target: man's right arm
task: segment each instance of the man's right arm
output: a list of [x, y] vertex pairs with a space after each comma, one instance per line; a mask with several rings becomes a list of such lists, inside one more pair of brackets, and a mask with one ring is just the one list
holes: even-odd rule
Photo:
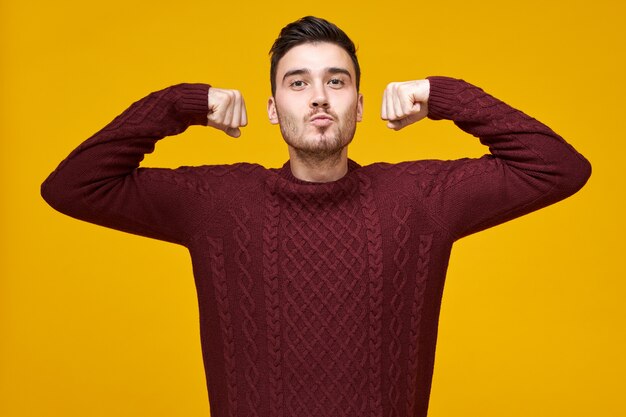
[[135, 103], [106, 126], [75, 149], [42, 184], [41, 192], [44, 199], [58, 211], [79, 219], [132, 233], [183, 244], [193, 229], [194, 216], [185, 215], [201, 200], [206, 201], [206, 196], [202, 196], [202, 188], [194, 184], [194, 173], [187, 168], [172, 169], [138, 168], [145, 154], [152, 152], [157, 141], [165, 137], [180, 134], [192, 125], [208, 125], [224, 131], [231, 136], [240, 136], [239, 127], [247, 124], [245, 106], [239, 92], [212, 88], [205, 84], [180, 84], [152, 93]]

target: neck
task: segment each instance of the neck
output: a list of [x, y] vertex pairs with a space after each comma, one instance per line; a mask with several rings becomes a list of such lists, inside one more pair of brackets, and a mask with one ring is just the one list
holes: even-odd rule
[[317, 182], [319, 183], [335, 181], [345, 176], [348, 170], [347, 155], [347, 145], [338, 152], [331, 155], [318, 155], [306, 154], [289, 146], [290, 165], [293, 176], [301, 180], [309, 182]]

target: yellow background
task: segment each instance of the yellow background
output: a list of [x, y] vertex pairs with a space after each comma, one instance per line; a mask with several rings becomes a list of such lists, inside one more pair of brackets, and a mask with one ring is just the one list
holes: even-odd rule
[[453, 253], [444, 296], [430, 416], [498, 417], [625, 416], [625, 362], [624, 173], [626, 148], [624, 134], [624, 2], [604, 0], [530, 1], [362, 2], [191, 1], [0, 1], [0, 227], [0, 417], [83, 416], [207, 416], [209, 411], [200, 352], [195, 292], [188, 254], [184, 248], [79, 222], [53, 211], [39, 196], [39, 184], [72, 149], [145, 94], [178, 82], [207, 82], [219, 87], [240, 89], [246, 99], [250, 123], [237, 141], [209, 128], [193, 127], [179, 137], [162, 140], [145, 166], [171, 166], [254, 161], [277, 167], [288, 157], [277, 127], [268, 124], [265, 108], [269, 92], [267, 51], [282, 26], [306, 14], [321, 15], [341, 26], [358, 43], [366, 111], [349, 155], [361, 163], [427, 158], [453, 158], [482, 155], [484, 148], [449, 122], [424, 121], [399, 133], [387, 130], [379, 118], [379, 105], [385, 84], [439, 74], [463, 78], [550, 125], [590, 160], [594, 169], [590, 182], [575, 196], [546, 209], [457, 242]]

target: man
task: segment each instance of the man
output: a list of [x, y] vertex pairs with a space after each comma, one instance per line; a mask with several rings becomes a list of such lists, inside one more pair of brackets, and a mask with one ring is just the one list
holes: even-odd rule
[[449, 119], [489, 147], [491, 153], [481, 158], [450, 161], [416, 161], [397, 164], [378, 163], [362, 167], [347, 157], [347, 149], [363, 112], [363, 98], [359, 92], [360, 70], [353, 43], [339, 28], [324, 20], [308, 16], [283, 28], [271, 51], [272, 96], [268, 103], [269, 120], [279, 125], [291, 158], [281, 169], [267, 169], [255, 164], [191, 167], [174, 169], [138, 168], [140, 162], [161, 138], [181, 133], [190, 125], [209, 125], [237, 137], [248, 121], [241, 93], [197, 84], [179, 84], [154, 93], [140, 100], [72, 152], [42, 185], [42, 195], [54, 208], [77, 218], [129, 232], [182, 244], [190, 250], [199, 300], [202, 350], [213, 417], [256, 416], [287, 417], [426, 416], [430, 391], [440, 302], [449, 255], [454, 240], [564, 199], [582, 187], [591, 173], [589, 163], [551, 129], [463, 81], [444, 77], [390, 84], [385, 91], [380, 116], [396, 131], [424, 118]]

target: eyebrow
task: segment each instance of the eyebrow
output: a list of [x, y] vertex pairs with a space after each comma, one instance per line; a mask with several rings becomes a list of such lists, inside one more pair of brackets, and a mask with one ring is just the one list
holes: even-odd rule
[[[283, 81], [289, 77], [296, 75], [310, 75], [311, 71], [305, 68], [296, 69], [290, 70], [285, 73], [283, 77]], [[331, 74], [343, 74], [347, 76], [351, 79], [352, 78], [350, 73], [347, 69], [338, 67], [328, 67], [324, 71]]]

